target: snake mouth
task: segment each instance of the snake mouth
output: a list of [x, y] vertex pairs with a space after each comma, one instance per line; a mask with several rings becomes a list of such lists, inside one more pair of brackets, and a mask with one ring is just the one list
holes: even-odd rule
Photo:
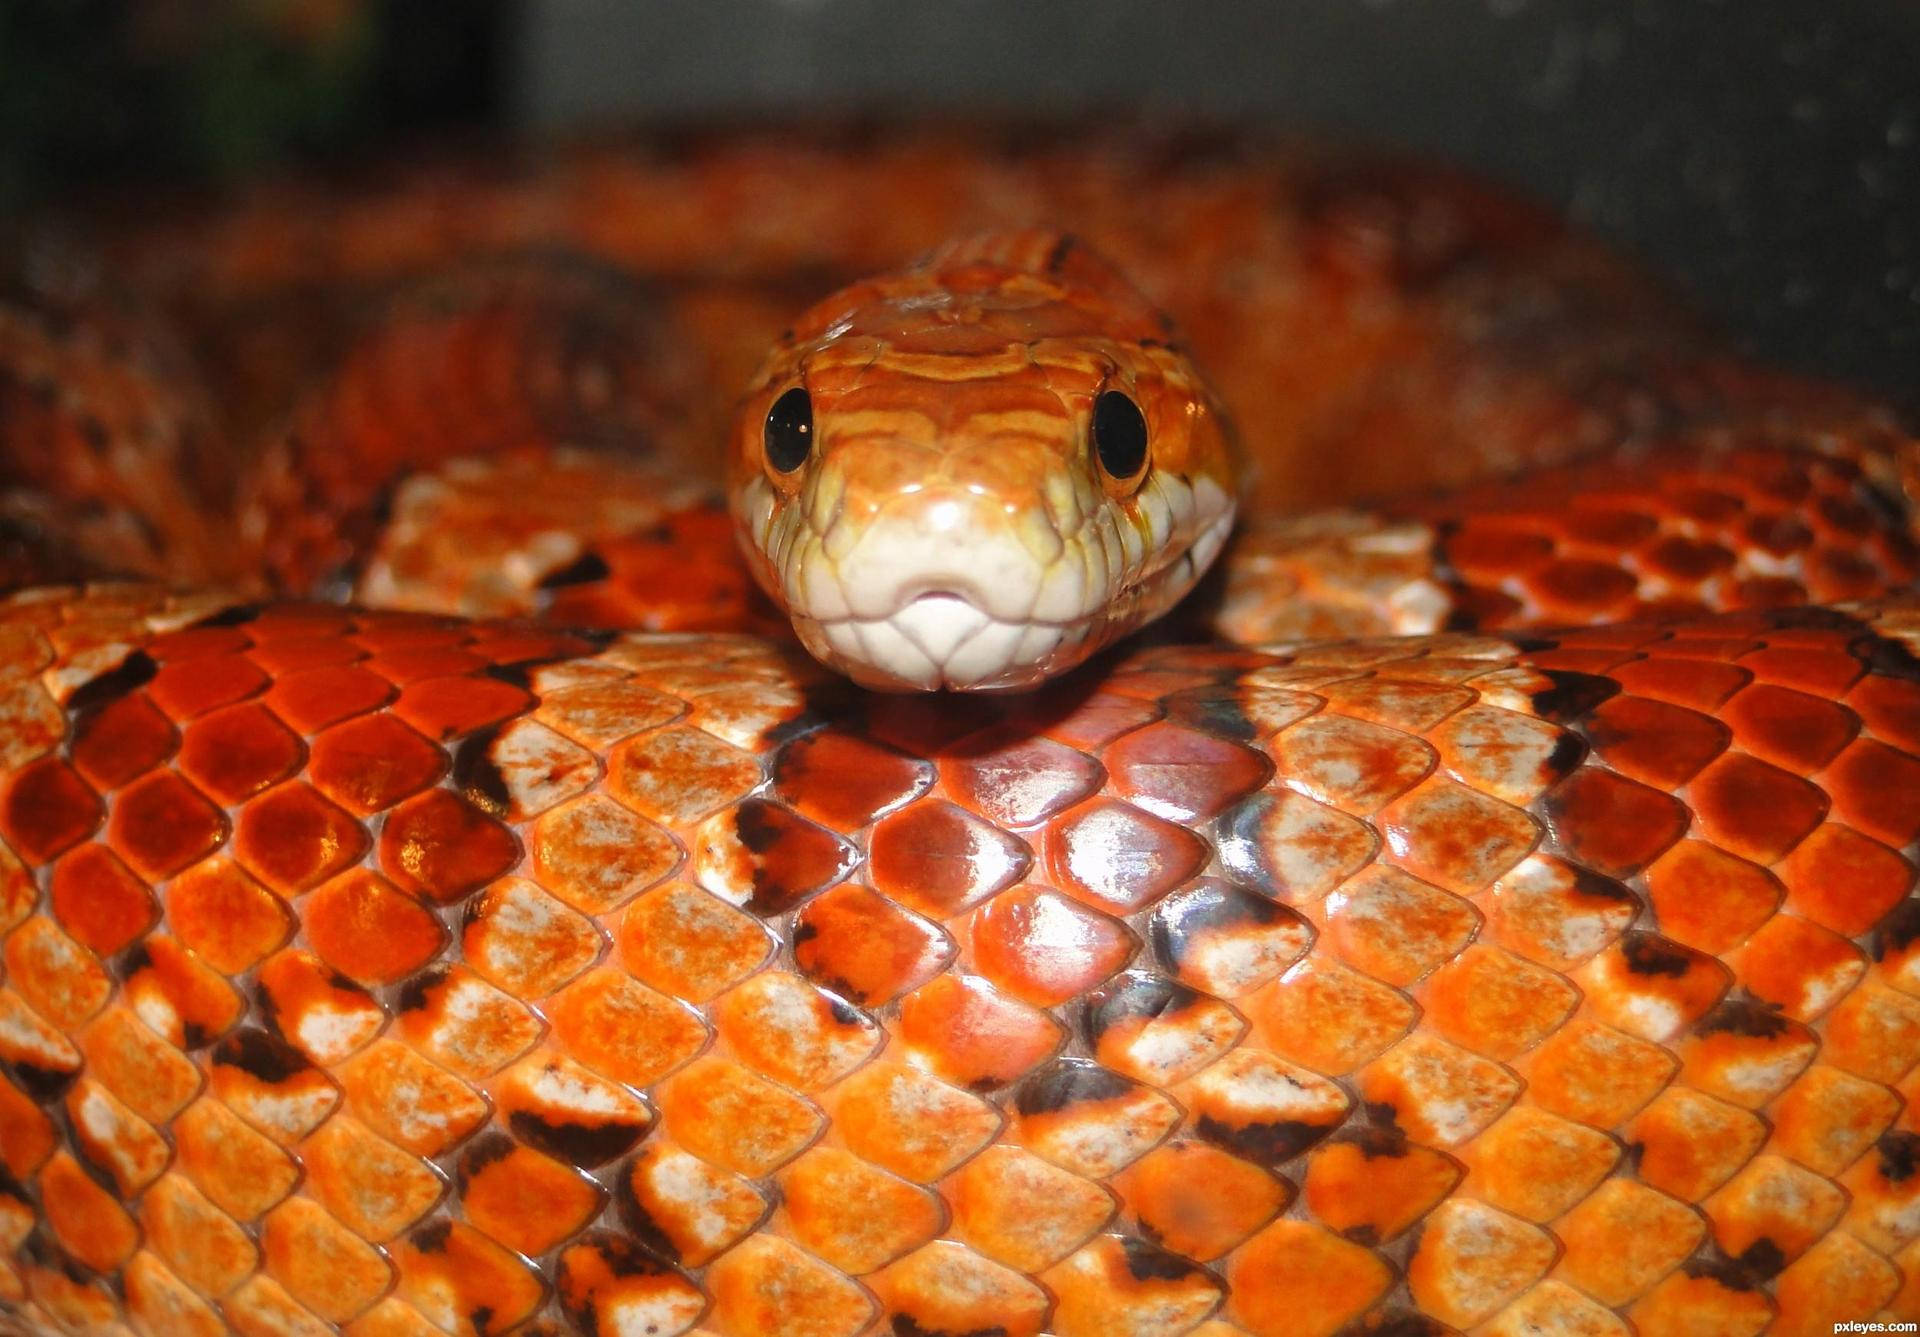
[[1057, 671], [1063, 656], [1071, 657], [1105, 619], [1099, 613], [1067, 622], [998, 619], [973, 598], [945, 589], [917, 594], [884, 618], [816, 620], [796, 613], [794, 626], [815, 655], [839, 666], [864, 687], [894, 691], [964, 690], [973, 691], [1015, 690], [1032, 686]]

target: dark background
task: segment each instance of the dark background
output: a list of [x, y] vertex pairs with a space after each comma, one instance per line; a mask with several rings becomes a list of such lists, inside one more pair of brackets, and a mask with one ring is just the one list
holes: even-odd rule
[[863, 0], [483, 0], [470, 4], [364, 0], [7, 0], [0, 4], [0, 209], [21, 209], [64, 190], [137, 176], [220, 183], [293, 160], [341, 158], [433, 134], [539, 134], [746, 113], [798, 116], [892, 109], [1137, 122], [1142, 116], [1267, 124], [1441, 156], [1470, 165], [1553, 203], [1669, 274], [1745, 346], [1792, 365], [1874, 383], [1911, 403], [1920, 393], [1920, 4], [1907, 0]]

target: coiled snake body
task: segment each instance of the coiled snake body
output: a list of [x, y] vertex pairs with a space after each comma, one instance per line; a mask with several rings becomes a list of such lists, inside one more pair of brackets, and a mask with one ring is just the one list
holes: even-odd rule
[[[0, 426], [10, 458], [8, 576], [24, 588], [0, 608], [0, 1308], [21, 1332], [1030, 1337], [1362, 1333], [1827, 1333], [1837, 1321], [1920, 1317], [1920, 1134], [1908, 1106], [1920, 1053], [1920, 605], [1909, 596], [1920, 451], [1882, 409], [1723, 355], [1621, 265], [1527, 209], [1448, 175], [1239, 144], [999, 145], [932, 131], [857, 143], [746, 133], [694, 145], [581, 149], [523, 173], [435, 166], [367, 187], [270, 187], [218, 211], [39, 237], [0, 319]], [[714, 386], [749, 386], [730, 446], [748, 567], [690, 460], [726, 437]], [[1238, 490], [1255, 513], [1178, 629], [1095, 653], [1172, 602], [1210, 560]], [[811, 297], [980, 228], [921, 267], [848, 289], [775, 335]], [[884, 692], [855, 687], [792, 644], [749, 574], [797, 613], [806, 646]], [[1239, 486], [1205, 370], [1240, 425], [1259, 476]]]

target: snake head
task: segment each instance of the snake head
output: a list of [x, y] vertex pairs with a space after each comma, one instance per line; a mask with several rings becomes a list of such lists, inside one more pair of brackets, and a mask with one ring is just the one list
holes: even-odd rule
[[1217, 554], [1232, 524], [1237, 490], [1230, 431], [1214, 397], [1158, 311], [1110, 267], [1069, 236], [1032, 231], [981, 236], [950, 244], [911, 268], [845, 288], [804, 314], [773, 349], [746, 394], [729, 446], [730, 502], [748, 563], [813, 656], [865, 686], [883, 690], [1004, 690], [1034, 687], [1165, 611], [1192, 587]]

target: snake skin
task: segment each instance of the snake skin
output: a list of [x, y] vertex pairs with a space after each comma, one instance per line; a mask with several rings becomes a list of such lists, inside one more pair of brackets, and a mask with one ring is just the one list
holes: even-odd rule
[[[0, 588], [65, 581], [0, 598], [0, 1332], [79, 1337], [1038, 1337], [1752, 1337], [1920, 1319], [1920, 653], [1919, 446], [1869, 401], [1737, 363], [1689, 327], [1645, 282], [1550, 218], [1448, 174], [1230, 144], [1019, 142], [923, 131], [834, 143], [774, 132], [557, 153], [537, 167], [428, 165], [358, 187], [271, 184], [209, 212], [86, 220], [103, 261], [33, 251], [23, 291], [0, 289]], [[784, 323], [827, 289], [966, 229], [1072, 224], [1175, 313], [1263, 461], [1255, 514], [1185, 622], [1027, 696], [958, 700], [865, 695], [782, 641], [688, 448], [722, 437], [722, 407]], [[587, 449], [641, 438], [670, 465]]]
[[0, 990], [1, 1283], [14, 1314], [57, 1331], [355, 1333], [1037, 1334], [1435, 1332], [1827, 1333], [1835, 1317], [1920, 1314], [1920, 1141], [1907, 1100], [1920, 1045], [1920, 913], [1908, 851], [1920, 832], [1920, 603], [1749, 614], [1522, 638], [1480, 634], [1313, 644], [1289, 651], [1151, 648], [1012, 704], [859, 696], [797, 655], [748, 638], [580, 637], [531, 626], [300, 606], [248, 607], [111, 586], [4, 607], [4, 988]]

